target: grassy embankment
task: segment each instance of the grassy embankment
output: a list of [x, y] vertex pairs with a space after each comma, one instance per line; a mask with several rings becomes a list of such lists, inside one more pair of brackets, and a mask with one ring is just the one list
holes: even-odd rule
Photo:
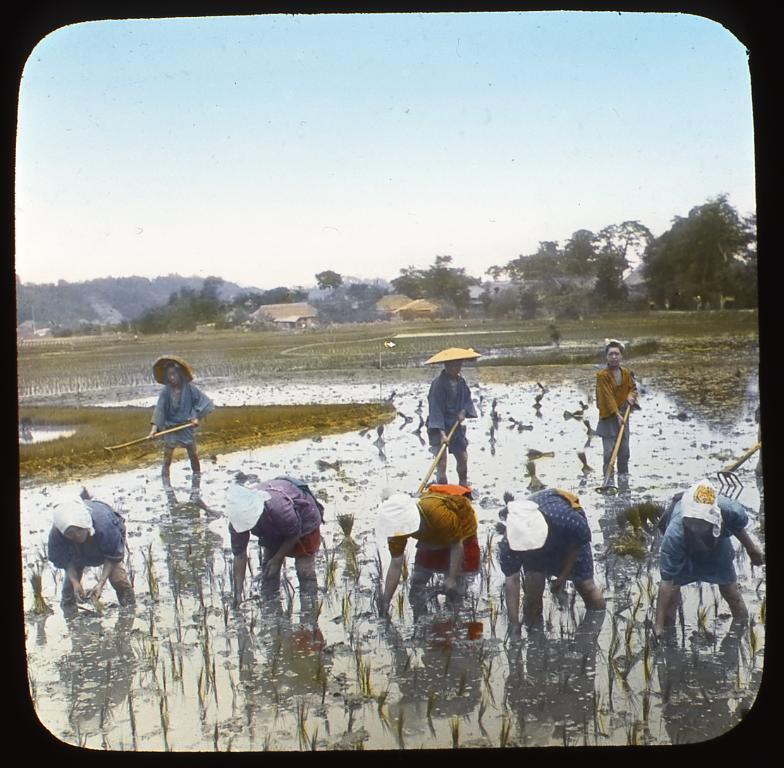
[[[152, 465], [160, 460], [161, 439], [152, 439], [130, 447], [109, 451], [105, 447], [125, 443], [146, 435], [149, 428], [150, 408], [65, 408], [41, 406], [20, 408], [20, 419], [29, 418], [34, 426], [60, 426], [77, 431], [69, 438], [20, 446], [19, 475], [22, 482], [64, 482], [105, 473]], [[386, 404], [314, 404], [297, 406], [262, 406], [222, 407], [215, 410], [198, 430], [198, 443], [203, 462], [213, 455], [367, 427], [389, 422], [394, 416], [394, 410]]]

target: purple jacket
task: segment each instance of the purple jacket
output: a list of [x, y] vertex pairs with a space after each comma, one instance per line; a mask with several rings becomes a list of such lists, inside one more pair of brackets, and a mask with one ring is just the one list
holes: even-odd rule
[[238, 555], [245, 553], [251, 532], [257, 536], [261, 545], [275, 549], [286, 539], [294, 536], [301, 537], [310, 533], [319, 527], [322, 521], [321, 512], [314, 497], [287, 479], [275, 478], [275, 479], [256, 483], [250, 486], [268, 492], [271, 497], [265, 504], [260, 518], [250, 531], [238, 533], [230, 526], [231, 545], [233, 554]]

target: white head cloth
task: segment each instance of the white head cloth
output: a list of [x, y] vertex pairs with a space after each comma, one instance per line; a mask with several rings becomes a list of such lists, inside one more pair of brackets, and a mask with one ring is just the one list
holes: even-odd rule
[[70, 526], [89, 529], [91, 536], [94, 532], [92, 517], [88, 508], [80, 497], [75, 497], [59, 503], [53, 508], [53, 524], [63, 535]]
[[719, 537], [721, 530], [722, 519], [720, 507], [717, 502], [717, 490], [707, 479], [702, 479], [692, 485], [682, 498], [681, 505], [683, 517], [703, 520], [712, 524], [714, 537]]
[[408, 535], [416, 532], [420, 526], [420, 514], [417, 500], [406, 493], [398, 492], [390, 495], [378, 506], [376, 531], [377, 537], [381, 540], [392, 537]]
[[236, 532], [240, 533], [250, 530], [258, 521], [263, 511], [265, 502], [271, 498], [270, 494], [260, 489], [252, 489], [236, 483], [231, 485], [227, 493], [227, 515], [232, 526]]
[[535, 502], [527, 499], [518, 501], [513, 500], [507, 503], [506, 534], [510, 548], [515, 551], [522, 551], [538, 549], [544, 545], [548, 532], [547, 522]]

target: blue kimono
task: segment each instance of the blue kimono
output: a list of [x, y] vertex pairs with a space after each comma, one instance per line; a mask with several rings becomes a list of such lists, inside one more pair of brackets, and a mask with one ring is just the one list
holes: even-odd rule
[[[161, 391], [150, 421], [161, 431], [189, 421], [195, 418], [201, 419], [212, 411], [215, 407], [210, 398], [191, 382], [185, 382], [178, 397], [172, 387], [167, 385]], [[194, 441], [193, 427], [189, 427], [164, 436], [164, 440], [167, 445], [191, 445]]]
[[106, 503], [95, 500], [84, 501], [92, 518], [94, 533], [84, 544], [79, 544], [68, 539], [54, 525], [50, 532], [48, 542], [48, 557], [55, 567], [65, 569], [72, 566], [79, 570], [87, 566], [102, 566], [106, 560], [122, 562], [125, 552], [125, 524], [123, 518]]
[[681, 586], [694, 582], [705, 582], [723, 585], [735, 583], [737, 579], [734, 563], [735, 554], [730, 537], [745, 528], [748, 522], [748, 514], [743, 505], [736, 501], [719, 495], [716, 501], [721, 511], [722, 523], [720, 535], [714, 548], [707, 552], [695, 552], [689, 549], [684, 529], [681, 500], [677, 500], [666, 518], [660, 522], [660, 527], [666, 526], [660, 552], [660, 570], [662, 579]]
[[530, 500], [536, 503], [547, 524], [548, 532], [545, 542], [539, 549], [523, 551], [512, 550], [505, 535], [499, 543], [498, 548], [499, 560], [502, 571], [506, 577], [517, 573], [522, 568], [525, 573], [537, 572], [558, 576], [564, 561], [571, 548], [575, 545], [579, 547], [577, 557], [568, 577], [572, 581], [583, 581], [593, 578], [593, 560], [591, 548], [591, 531], [584, 512], [581, 508], [576, 510], [569, 499], [561, 494], [558, 489], [548, 488], [530, 495]]
[[[457, 421], [457, 416], [460, 411], [464, 411], [467, 418], [476, 418], [477, 414], [468, 385], [460, 374], [456, 380], [450, 378], [444, 369], [440, 374], [431, 384], [428, 396], [428, 410], [427, 426], [431, 446], [437, 449], [441, 444], [440, 429], [448, 434], [451, 429]], [[465, 435], [465, 425], [460, 425], [449, 442], [449, 453], [461, 453], [465, 452], [468, 442]]]

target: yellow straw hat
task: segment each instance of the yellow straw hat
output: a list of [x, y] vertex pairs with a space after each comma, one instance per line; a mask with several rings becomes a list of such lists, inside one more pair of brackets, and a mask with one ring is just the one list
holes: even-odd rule
[[193, 371], [190, 365], [182, 358], [172, 355], [167, 355], [158, 358], [153, 365], [153, 373], [155, 380], [159, 383], [165, 383], [165, 370], [169, 365], [174, 364], [178, 366], [187, 380], [189, 381], [193, 379]]
[[425, 364], [435, 364], [453, 361], [476, 359], [482, 355], [471, 348], [449, 348], [437, 353], [425, 362]]

